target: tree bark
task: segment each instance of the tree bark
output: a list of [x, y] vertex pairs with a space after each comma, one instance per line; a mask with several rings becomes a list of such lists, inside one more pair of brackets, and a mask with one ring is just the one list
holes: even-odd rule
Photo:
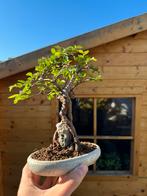
[[72, 103], [70, 98], [69, 95], [64, 95], [66, 94], [59, 96], [58, 98], [61, 103], [62, 104], [61, 109], [59, 113], [61, 120], [61, 122], [63, 122], [67, 124], [70, 128], [70, 129], [73, 139], [75, 146], [75, 150], [78, 151], [80, 150], [80, 144], [75, 128], [72, 121], [73, 121], [72, 112]]

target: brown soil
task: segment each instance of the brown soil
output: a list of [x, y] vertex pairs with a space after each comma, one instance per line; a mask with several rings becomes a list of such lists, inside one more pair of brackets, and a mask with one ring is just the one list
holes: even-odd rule
[[88, 142], [81, 142], [81, 148], [80, 152], [75, 151], [71, 150], [69, 149], [71, 148], [65, 148], [63, 149], [59, 146], [53, 147], [53, 146], [51, 143], [49, 147], [43, 148], [34, 153], [32, 156], [33, 159], [48, 161], [62, 160], [75, 157], [78, 156], [88, 153], [92, 151], [96, 148], [96, 146]]

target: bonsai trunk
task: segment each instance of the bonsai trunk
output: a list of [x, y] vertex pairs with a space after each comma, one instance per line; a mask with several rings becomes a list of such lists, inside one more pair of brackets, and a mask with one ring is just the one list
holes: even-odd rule
[[54, 134], [53, 139], [53, 144], [56, 145], [58, 144], [63, 148], [68, 146], [73, 150], [79, 151], [80, 149], [80, 144], [75, 128], [73, 124], [72, 109], [72, 104], [70, 96], [67, 94], [62, 94], [64, 95], [60, 95], [58, 98], [61, 104], [61, 109], [59, 113], [61, 120], [56, 126], [57, 128]]

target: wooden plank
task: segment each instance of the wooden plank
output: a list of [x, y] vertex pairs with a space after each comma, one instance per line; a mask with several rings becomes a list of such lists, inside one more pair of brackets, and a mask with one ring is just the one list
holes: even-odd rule
[[132, 36], [131, 36], [118, 40], [105, 44], [101, 46], [96, 47], [92, 49], [92, 53], [138, 53], [147, 52], [147, 37], [146, 35], [146, 39], [134, 39], [134, 37]]
[[3, 163], [2, 160], [3, 162], [2, 157], [2, 153], [0, 150], [0, 196], [4, 196], [4, 190], [3, 177]]
[[144, 32], [141, 32], [135, 35], [134, 38], [135, 39], [141, 39], [146, 40], [147, 38], [147, 31], [142, 31]]
[[[142, 177], [147, 176], [147, 169], [144, 163], [143, 165], [141, 161], [140, 162], [139, 167], [140, 165], [139, 170], [139, 176]], [[147, 164], [147, 163], [146, 162], [146, 164]]]
[[94, 139], [105, 140], [109, 140], [107, 139], [112, 140], [133, 140], [133, 136], [79, 136], [80, 139]]
[[85, 180], [80, 186], [73, 194], [73, 196], [79, 196], [83, 195], [86, 196], [90, 195], [95, 196], [99, 196], [97, 195], [104, 196], [142, 196], [146, 194], [146, 178], [144, 179], [130, 180], [132, 181], [122, 180], [103, 180], [99, 180], [99, 177], [97, 177], [97, 180], [93, 181]]
[[[116, 97], [118, 94], [122, 96], [123, 97], [127, 94], [128, 96], [131, 95], [129, 96], [133, 95], [132, 96], [140, 94], [145, 91], [143, 86], [140, 86], [133, 88], [125, 86], [127, 87], [106, 88], [108, 87], [103, 88], [99, 88], [98, 84], [97, 87], [89, 89], [85, 88], [80, 88], [80, 86], [76, 89], [75, 94], [76, 96], [81, 97], [88, 97], [101, 96], [105, 97], [104, 96], [110, 95], [114, 97]], [[117, 80], [116, 81], [117, 83]]]
[[[128, 86], [140, 86], [146, 84], [147, 84], [147, 83], [146, 79], [137, 80], [137, 81], [136, 83], [136, 78], [134, 79], [119, 79], [117, 83], [116, 82], [114, 79], [109, 80], [105, 79], [104, 81], [102, 78], [102, 81], [94, 82], [96, 81], [87, 82], [79, 85], [83, 85], [82, 86], [91, 88], [92, 84], [93, 86], [98, 83], [100, 87], [115, 87], [113, 86], [119, 87], [123, 87], [127, 85]], [[0, 97], [3, 96], [4, 96], [5, 99], [11, 94], [7, 93], [6, 92], [4, 88], [4, 91], [0, 91], [1, 93], [0, 92]], [[46, 97], [42, 95], [42, 96], [41, 95], [33, 97], [36, 98], [36, 101], [42, 98], [45, 99], [46, 99]], [[136, 66], [132, 69], [136, 70], [140, 69]], [[34, 99], [33, 101], [31, 97], [32, 104], [31, 102], [30, 105], [33, 105]], [[102, 70], [102, 74], [103, 72], [103, 67], [101, 68]], [[143, 72], [143, 68], [139, 68], [142, 70]], [[36, 104], [38, 103], [39, 106], [39, 100]], [[146, 71], [146, 66], [145, 69]], [[137, 71], [132, 71], [135, 72]], [[23, 101], [22, 103], [24, 103]], [[50, 102], [49, 103], [50, 105]]]
[[92, 54], [97, 60], [95, 64], [101, 66], [109, 65], [110, 67], [110, 65], [117, 66], [145, 66], [147, 65], [146, 58], [146, 54], [147, 56], [146, 52], [138, 53], [101, 53], [93, 52]]
[[147, 129], [147, 118], [141, 118], [140, 126], [142, 131], [146, 131]]
[[[0, 90], [1, 92], [4, 88], [6, 93], [7, 92], [8, 94], [9, 90], [9, 86], [12, 85], [18, 81], [16, 80], [22, 80], [26, 79], [26, 75], [27, 71], [24, 72], [22, 72], [17, 74], [13, 76], [7, 77], [9, 78], [4, 78], [0, 80]], [[33, 71], [31, 70], [33, 69], [29, 70], [28, 71]]]
[[19, 141], [26, 142], [39, 142], [43, 144], [45, 142], [49, 141], [49, 137], [50, 139], [53, 135], [53, 131], [56, 131], [51, 129], [51, 124], [49, 128], [49, 125], [46, 129], [42, 129], [41, 127], [37, 129], [33, 129], [29, 128], [29, 129], [24, 128], [20, 129], [0, 129], [0, 138], [4, 141], [2, 142], [10, 141], [15, 142]]
[[143, 135], [140, 140], [140, 144], [139, 155], [141, 157], [145, 160], [147, 160], [146, 156], [147, 158], [147, 151], [146, 153], [147, 149], [146, 142], [147, 144], [146, 140], [147, 142], [147, 134], [145, 133], [146, 134], [141, 134]]
[[[137, 79], [135, 80], [139, 79], [143, 79], [145, 80], [147, 76], [147, 66], [124, 66], [126, 67], [122, 66], [110, 66], [106, 65], [102, 67], [101, 66], [102, 78], [105, 79], [115, 79], [113, 80], [120, 79], [118, 80], [123, 79], [125, 80], [134, 79], [132, 80]], [[116, 73], [118, 74], [113, 74]]]
[[16, 153], [20, 153], [24, 154], [24, 152], [30, 154], [28, 153], [32, 152], [37, 149], [41, 148], [43, 146], [49, 145], [50, 141], [48, 139], [48, 143], [47, 141], [43, 144], [39, 142], [35, 141], [30, 142], [12, 141], [0, 141], [0, 147], [1, 151], [9, 153], [15, 152]]
[[12, 118], [0, 118], [0, 130], [19, 130], [17, 131], [21, 130], [22, 127], [27, 130], [34, 129], [43, 129], [43, 130], [48, 128], [49, 127], [50, 129], [51, 119], [52, 118], [43, 118], [39, 117], [31, 118], [16, 118], [10, 117]]
[[40, 105], [42, 106], [18, 106], [20, 107], [14, 106], [0, 106], [0, 118], [11, 118], [13, 115], [13, 118], [34, 118], [42, 116], [40, 117], [43, 118], [50, 118], [51, 115], [50, 106], [44, 106]]
[[[48, 106], [52, 104], [51, 103], [48, 99], [47, 101], [47, 97], [44, 95], [37, 95], [39, 96], [35, 96], [31, 98], [29, 98], [29, 99], [18, 103], [17, 106], [23, 106], [21, 105], [26, 106], [26, 105], [30, 106], [37, 106], [41, 105], [46, 106], [44, 105]], [[9, 93], [1, 92], [0, 95], [0, 106], [14, 106], [14, 104], [12, 100], [13, 99], [9, 99], [7, 98], [11, 95]]]
[[14, 176], [17, 170], [17, 168], [20, 169], [26, 164], [27, 160], [27, 158], [32, 151], [28, 152], [4, 152], [4, 156], [3, 161], [5, 164], [4, 163], [3, 168], [5, 175], [6, 176], [10, 175], [11, 176], [13, 175]]
[[132, 144], [132, 153], [131, 151], [132, 157], [132, 170], [134, 175], [138, 175], [139, 171], [139, 156], [140, 140], [140, 133], [141, 127], [140, 129], [141, 109], [142, 98], [141, 96], [137, 96], [136, 99], [135, 106], [134, 104], [135, 109], [134, 107], [135, 116], [133, 122], [134, 120], [134, 127], [135, 129], [133, 133], [134, 140]]
[[142, 119], [143, 118], [147, 118], [147, 106], [145, 105], [143, 105], [142, 107], [141, 114]]
[[[6, 195], [16, 196], [17, 194], [18, 188], [20, 181], [20, 180], [22, 169], [26, 162], [26, 159], [22, 160], [22, 158], [20, 162], [16, 162], [15, 166], [13, 163], [11, 166], [11, 160], [8, 162], [5, 161], [4, 169], [5, 171], [5, 184], [4, 182], [5, 186], [5, 195]], [[15, 158], [19, 160], [19, 158], [16, 158], [15, 156]]]
[[[147, 92], [144, 92], [142, 96], [142, 104], [143, 108], [145, 106], [147, 106]], [[147, 86], [147, 83], [146, 84]]]
[[[103, 79], [102, 81], [96, 82], [90, 82], [84, 83], [79, 86], [79, 88], [88, 88], [89, 91], [92, 88], [96, 88], [94, 87], [101, 88], [106, 88], [123, 87], [130, 87], [132, 88], [140, 86], [147, 86], [146, 77], [143, 81], [142, 77], [140, 80], [135, 78], [133, 79], [124, 79], [126, 78], [120, 79], [116, 79], [118, 80], [116, 83], [115, 76], [111, 79]], [[51, 105], [51, 101], [50, 103], [47, 99], [46, 101], [46, 97], [41, 97], [37, 96], [33, 98], [22, 102], [17, 104], [17, 106], [22, 105], [41, 105]], [[5, 88], [0, 94], [0, 105], [13, 105], [12, 101], [7, 99], [7, 98], [9, 95], [9, 94], [5, 92]], [[126, 72], [122, 72], [125, 73], [121, 75], [123, 75], [123, 78]], [[44, 101], [44, 103], [40, 104], [40, 103]], [[122, 70], [124, 68], [121, 68], [121, 72]], [[111, 73], [112, 75], [112, 70]], [[119, 72], [120, 74], [120, 71]]]

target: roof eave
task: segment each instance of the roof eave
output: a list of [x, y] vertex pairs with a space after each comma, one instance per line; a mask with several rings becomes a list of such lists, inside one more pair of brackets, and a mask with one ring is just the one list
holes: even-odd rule
[[18, 57], [12, 59], [4, 62], [0, 63], [0, 79], [7, 77], [32, 68], [37, 64], [37, 59], [42, 58], [40, 57], [45, 56], [49, 55], [49, 52], [51, 48], [55, 45], [59, 45], [63, 47], [65, 47], [71, 45], [82, 45], [85, 49], [89, 49], [109, 42], [123, 38], [127, 36], [131, 35], [147, 30], [147, 13], [145, 13], [145, 14], [125, 20], [115, 24], [107, 26], [103, 28], [95, 30], [73, 38], [49, 46]]

